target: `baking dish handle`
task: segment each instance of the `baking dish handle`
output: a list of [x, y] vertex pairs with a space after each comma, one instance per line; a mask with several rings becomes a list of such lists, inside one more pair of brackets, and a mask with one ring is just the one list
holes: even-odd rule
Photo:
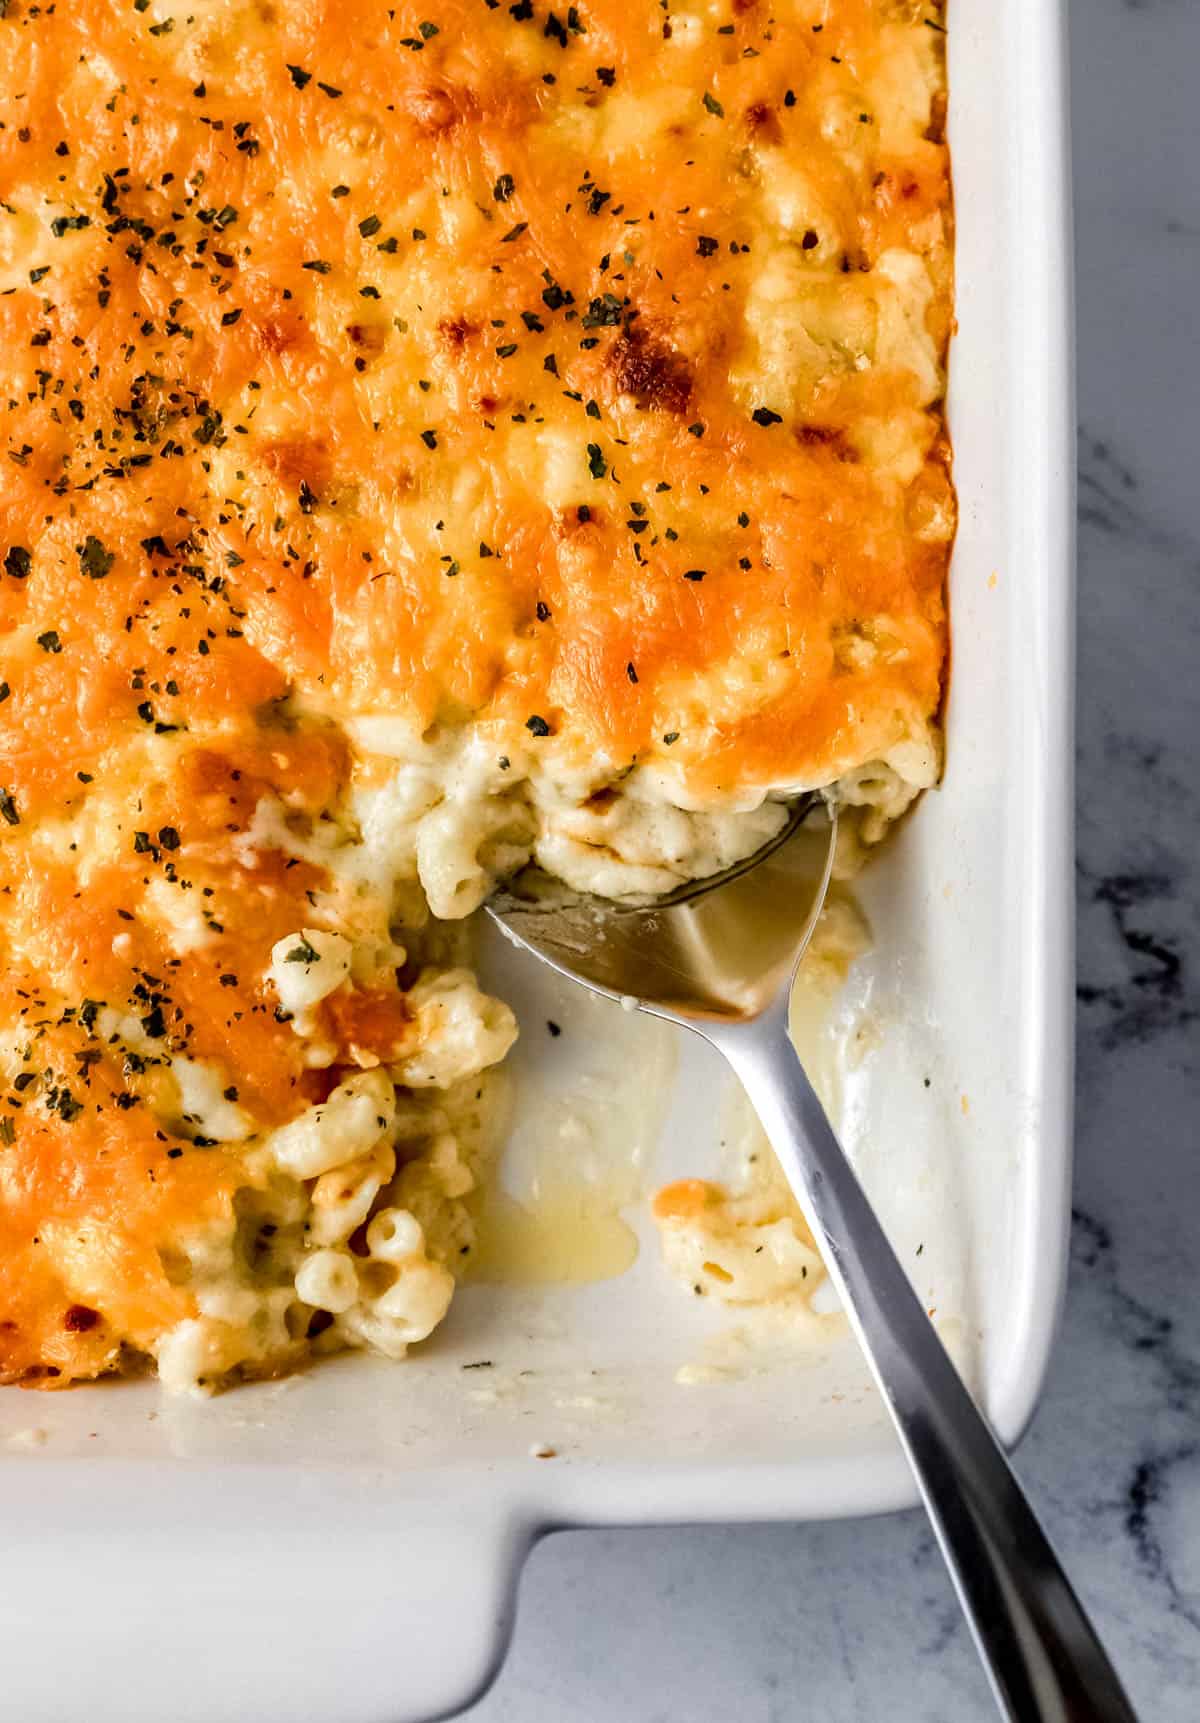
[[[180, 1475], [178, 1465], [32, 1460], [0, 1467], [0, 1510], [8, 1565], [21, 1582], [8, 1585], [0, 1620], [5, 1716], [58, 1722], [121, 1723], [132, 1715], [199, 1723], [231, 1716], [269, 1723], [424, 1723], [460, 1715], [491, 1683], [507, 1650], [520, 1565], [536, 1531], [490, 1479], [449, 1469], [409, 1481], [372, 1472], [233, 1465]], [[45, 1535], [45, 1490], [29, 1488], [27, 1466], [54, 1466], [57, 1508], [72, 1537]]]
[[727, 1056], [743, 1082], [818, 1241], [824, 1260], [907, 1453], [1000, 1708], [1014, 1723], [1137, 1723], [1118, 1677], [994, 1435], [959, 1376], [858, 1182], [787, 1035], [787, 997], [752, 1024], [706, 1026], [703, 1032]]

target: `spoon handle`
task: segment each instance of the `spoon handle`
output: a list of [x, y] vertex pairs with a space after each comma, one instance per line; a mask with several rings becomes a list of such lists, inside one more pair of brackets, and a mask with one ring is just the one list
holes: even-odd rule
[[1137, 1723], [1121, 1683], [993, 1433], [962, 1382], [871, 1207], [787, 1036], [786, 999], [753, 1023], [705, 1030], [738, 1072], [809, 1223], [905, 1448], [1000, 1709], [1014, 1723]]

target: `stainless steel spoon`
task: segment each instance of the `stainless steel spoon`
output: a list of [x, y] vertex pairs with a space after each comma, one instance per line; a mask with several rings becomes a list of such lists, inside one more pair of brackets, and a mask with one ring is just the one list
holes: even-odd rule
[[813, 847], [811, 828], [800, 831], [817, 798], [799, 802], [781, 838], [730, 873], [636, 907], [572, 894], [530, 869], [488, 907], [507, 934], [562, 974], [598, 993], [693, 1030], [724, 1055], [739, 1075], [804, 1212], [904, 1446], [1001, 1711], [1015, 1723], [1137, 1723], [1116, 1674], [985, 1417], [975, 1406], [885, 1235], [839, 1143], [788, 1036], [791, 984], [825, 901], [836, 840], [836, 810], [828, 814], [828, 839]]

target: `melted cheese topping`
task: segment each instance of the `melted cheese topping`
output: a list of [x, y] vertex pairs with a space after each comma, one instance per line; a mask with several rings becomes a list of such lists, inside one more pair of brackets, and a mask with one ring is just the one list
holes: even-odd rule
[[[940, 406], [952, 279], [939, 8], [912, 0], [546, 5], [440, 0], [390, 7], [323, 0], [77, 0], [54, 7], [9, 0], [0, 19], [0, 1234], [0, 1377], [65, 1383], [151, 1355], [182, 1381], [282, 1366], [318, 1340], [401, 1351], [445, 1310], [447, 1264], [471, 1243], [461, 1199], [476, 1176], [477, 1098], [455, 1088], [504, 1053], [512, 1021], [449, 962], [425, 914], [458, 917], [531, 852], [579, 883], [644, 891], [721, 865], [770, 829], [770, 791], [842, 779], [890, 813], [935, 774], [953, 496]], [[401, 1102], [394, 1114], [331, 1097], [380, 1067]], [[327, 1106], [352, 1129], [297, 1161], [285, 1132], [331, 1137]]]

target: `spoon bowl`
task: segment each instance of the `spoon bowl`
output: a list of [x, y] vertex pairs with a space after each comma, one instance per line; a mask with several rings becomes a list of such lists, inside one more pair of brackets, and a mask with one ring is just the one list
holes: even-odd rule
[[535, 869], [527, 869], [487, 907], [506, 933], [564, 975], [607, 997], [680, 1021], [750, 1022], [770, 1006], [791, 976], [810, 941], [821, 913], [833, 865], [837, 832], [837, 812], [816, 796], [803, 797], [778, 835], [746, 863], [658, 899], [626, 904], [568, 891]]

